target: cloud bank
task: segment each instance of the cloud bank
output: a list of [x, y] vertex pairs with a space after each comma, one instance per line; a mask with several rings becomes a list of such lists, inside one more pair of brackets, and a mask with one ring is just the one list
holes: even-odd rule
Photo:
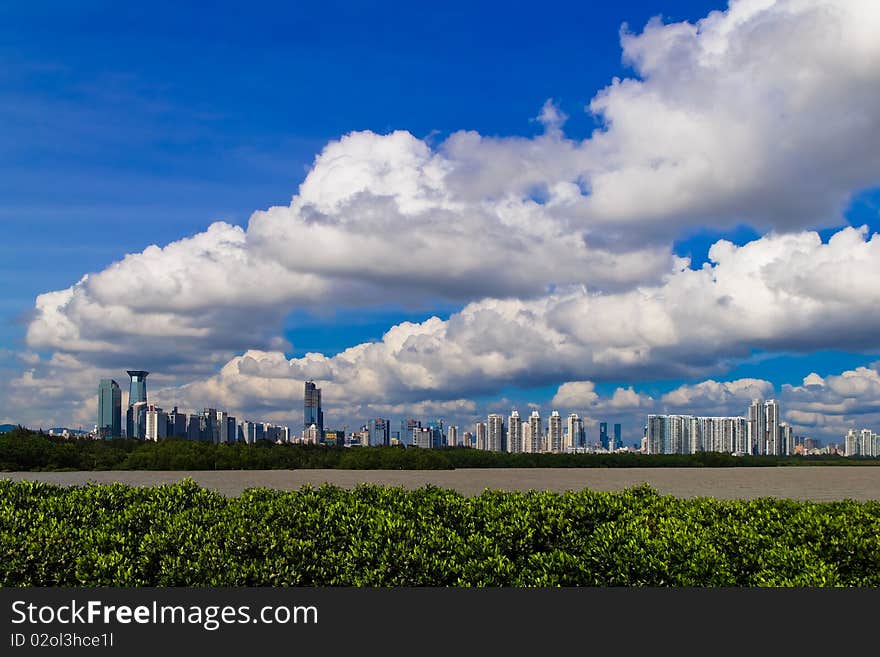
[[[66, 288], [39, 295], [27, 331], [27, 346], [44, 357], [21, 375], [37, 382], [49, 376], [52, 359], [68, 357], [94, 372], [138, 366], [169, 373], [169, 389], [198, 405], [203, 400], [256, 412], [282, 414], [295, 407], [303, 378], [315, 378], [354, 413], [375, 406], [470, 409], [472, 396], [495, 394], [506, 386], [712, 376], [753, 350], [876, 349], [880, 346], [880, 238], [858, 228], [842, 228], [825, 243], [812, 228], [842, 225], [842, 210], [855, 192], [880, 184], [880, 9], [874, 0], [738, 0], [694, 23], [651, 21], [641, 32], [621, 31], [622, 53], [634, 74], [599, 91], [586, 108], [601, 124], [589, 138], [577, 141], [564, 136], [565, 115], [549, 101], [539, 112], [544, 131], [535, 137], [487, 137], [471, 131], [455, 132], [435, 147], [406, 132], [351, 132], [323, 148], [290, 204], [255, 212], [245, 228], [217, 222], [201, 233], [130, 255]], [[286, 359], [282, 323], [292, 312], [399, 305], [430, 308], [440, 300], [461, 308], [449, 317], [391, 326], [380, 341], [355, 345], [338, 354]], [[722, 239], [711, 247], [708, 264], [698, 266], [673, 254], [672, 242], [694, 226], [720, 230], [740, 224], [752, 225], [763, 236], [741, 247]], [[707, 382], [662, 400], [673, 406], [705, 397], [720, 407], [741, 390]], [[641, 409], [644, 400], [632, 389], [624, 389], [607, 403]], [[590, 400], [588, 387], [565, 384], [556, 397]], [[797, 408], [819, 419], [821, 409]]]

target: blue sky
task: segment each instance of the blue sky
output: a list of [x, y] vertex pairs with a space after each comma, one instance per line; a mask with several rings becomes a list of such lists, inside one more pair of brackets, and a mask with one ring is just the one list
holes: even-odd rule
[[[0, 345], [9, 368], [20, 368], [13, 355], [27, 350], [48, 359], [54, 350], [24, 340], [37, 295], [73, 286], [84, 274], [101, 271], [128, 254], [197, 234], [219, 219], [246, 229], [252, 212], [289, 203], [325, 145], [354, 131], [405, 131], [438, 150], [450, 136], [465, 129], [486, 137], [538, 139], [547, 127], [536, 119], [548, 98], [565, 115], [564, 136], [573, 143], [588, 139], [603, 123], [584, 108], [616, 78], [640, 78], [640, 73], [621, 60], [621, 24], [638, 34], [653, 16], [662, 16], [662, 23], [694, 22], [725, 6], [721, 1], [623, 0], [614, 4], [554, 2], [540, 3], [448, 2], [440, 8], [406, 2], [217, 3], [209, 9], [194, 3], [158, 3], [120, 10], [118, 3], [4, 3], [0, 8], [0, 208], [4, 239], [0, 247]], [[285, 308], [280, 326], [289, 359], [318, 351], [329, 357], [360, 343], [376, 341], [396, 323], [454, 316], [468, 300], [424, 296], [424, 302], [400, 301], [390, 291], [383, 303]], [[653, 397], [702, 378], [762, 378], [777, 386], [797, 384], [809, 373], [833, 374], [878, 361], [877, 345], [856, 341], [858, 348], [824, 348], [807, 339], [808, 346], [740, 349], [692, 377], [677, 372], [597, 377], [600, 395], [631, 385]], [[668, 243], [674, 254], [691, 257], [694, 269], [707, 260], [710, 245], [723, 238], [742, 245], [769, 233], [757, 195], [743, 209], [725, 207], [683, 224]], [[781, 229], [819, 229], [825, 242], [846, 223], [880, 228], [880, 176], [867, 168], [838, 186], [850, 197], [841, 213], [826, 212]], [[514, 379], [477, 399], [508, 398], [517, 403], [549, 401], [560, 382], [542, 382], [522, 392]], [[212, 363], [249, 348], [243, 344]]]

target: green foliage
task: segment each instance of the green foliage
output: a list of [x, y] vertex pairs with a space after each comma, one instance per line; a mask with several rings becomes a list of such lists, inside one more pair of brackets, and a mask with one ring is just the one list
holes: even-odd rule
[[429, 470], [463, 468], [597, 467], [713, 467], [807, 465], [880, 465], [880, 458], [804, 457], [737, 457], [721, 453], [699, 453], [691, 455], [646, 455], [631, 453], [607, 454], [511, 454], [464, 448], [426, 449], [394, 447], [360, 447], [352, 448], [291, 444], [281, 445], [263, 441], [254, 445], [239, 443], [229, 445], [173, 439], [156, 442], [131, 439], [96, 440], [87, 438], [63, 439], [19, 428], [0, 435], [0, 471], [83, 470], [170, 470], [309, 469], [313, 468]]
[[255, 488], [229, 499], [187, 480], [180, 484], [135, 488], [119, 484], [63, 487], [43, 483], [0, 481], [0, 586], [496, 586], [869, 587], [880, 586], [880, 502], [809, 503], [767, 498], [750, 501], [687, 500], [661, 495], [645, 485], [619, 492], [512, 492], [487, 490], [473, 498], [430, 485], [416, 490], [364, 484], [350, 490], [328, 485], [289, 492]]

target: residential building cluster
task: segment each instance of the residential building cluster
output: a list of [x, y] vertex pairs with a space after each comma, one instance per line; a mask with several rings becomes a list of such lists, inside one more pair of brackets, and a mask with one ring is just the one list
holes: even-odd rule
[[780, 403], [775, 399], [766, 400], [756, 399], [749, 405], [745, 417], [715, 417], [684, 415], [648, 415], [643, 443], [643, 451], [649, 454], [690, 454], [702, 451], [722, 452], [740, 455], [770, 455], [777, 456], [794, 455], [796, 442], [792, 427], [788, 424], [780, 421]]
[[845, 436], [845, 456], [859, 456], [876, 457], [880, 456], [880, 435], [870, 429], [850, 429]]
[[608, 434], [608, 422], [599, 423], [599, 442], [588, 443], [583, 419], [577, 413], [570, 413], [564, 421], [558, 410], [553, 410], [545, 422], [538, 410], [533, 410], [527, 419], [522, 417], [515, 408], [506, 419], [500, 414], [489, 414], [486, 422], [478, 422], [475, 426], [475, 447], [482, 450], [515, 453], [560, 453], [616, 451], [624, 448], [620, 424], [613, 424], [613, 434]]

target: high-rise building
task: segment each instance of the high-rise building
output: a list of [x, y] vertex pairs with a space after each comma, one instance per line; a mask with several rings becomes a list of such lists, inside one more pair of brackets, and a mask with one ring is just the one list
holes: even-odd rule
[[795, 455], [795, 439], [792, 426], [786, 423], [780, 423], [779, 427], [780, 455], [787, 456]]
[[507, 440], [507, 451], [513, 453], [518, 453], [523, 451], [523, 435], [522, 431], [523, 425], [522, 421], [517, 410], [512, 410], [511, 414], [508, 419]]
[[614, 440], [610, 450], [612, 451], [623, 446], [621, 424], [616, 423], [613, 426], [613, 438]]
[[503, 417], [499, 414], [489, 414], [487, 421], [487, 449], [491, 451], [503, 451], [504, 445], [504, 426]]
[[111, 379], [101, 379], [98, 388], [97, 423], [97, 435], [101, 438], [118, 438], [122, 436], [121, 415], [121, 390], [117, 382]]
[[144, 414], [144, 438], [155, 442], [166, 437], [167, 427], [167, 417], [164, 411], [160, 408], [150, 404], [147, 407]]
[[764, 407], [764, 413], [766, 428], [767, 454], [777, 456], [784, 455], [780, 439], [780, 413], [778, 400], [770, 399], [765, 402]]
[[414, 430], [421, 427], [421, 421], [411, 418], [406, 420], [401, 420], [400, 427], [400, 437], [405, 445], [412, 445], [415, 437]]
[[547, 447], [546, 451], [553, 453], [557, 453], [561, 452], [563, 447], [562, 440], [562, 422], [560, 414], [557, 410], [553, 410], [548, 421], [548, 434]]
[[529, 437], [530, 443], [528, 451], [531, 453], [538, 453], [544, 451], [543, 440], [543, 434], [542, 419], [538, 410], [533, 410], [529, 418], [528, 424], [529, 428]]
[[575, 413], [571, 413], [567, 419], [567, 427], [565, 451], [568, 451], [582, 447], [584, 442], [584, 427], [583, 420]]
[[477, 422], [475, 425], [475, 432], [476, 448], [482, 450], [488, 449], [487, 440], [487, 424], [484, 422]]
[[767, 447], [765, 407], [762, 399], [754, 399], [748, 408], [747, 415], [748, 449], [748, 453], [754, 455], [765, 455]]
[[187, 418], [186, 414], [179, 411], [177, 406], [174, 406], [172, 410], [167, 414], [168, 424], [166, 435], [169, 437], [176, 437], [183, 438], [187, 437]]
[[145, 438], [145, 415], [147, 408], [147, 402], [140, 401], [128, 407], [126, 415], [126, 433], [128, 437], [143, 439]]
[[434, 430], [428, 427], [415, 427], [413, 430], [413, 446], [425, 449], [431, 449], [434, 445]]
[[220, 441], [220, 428], [218, 418], [218, 411], [213, 408], [204, 408], [201, 413], [200, 428], [200, 432], [203, 432], [200, 439], [217, 445]]
[[534, 443], [531, 436], [531, 422], [526, 422], [521, 425], [522, 443], [522, 451], [526, 453], [532, 453], [536, 452]]
[[131, 370], [126, 372], [130, 377], [130, 388], [126, 418], [126, 435], [129, 437], [136, 437], [143, 438], [142, 431], [139, 433], [137, 425], [138, 420], [137, 413], [132, 411], [132, 407], [138, 404], [146, 404], [147, 400], [146, 383], [146, 379], [149, 373], [145, 371]]
[[447, 432], [447, 438], [446, 443], [448, 447], [454, 447], [458, 446], [458, 426], [449, 426]]
[[[306, 444], [318, 444], [322, 439], [322, 435], [317, 425], [316, 424], [312, 424], [304, 430], [302, 436], [302, 442]], [[257, 440], [261, 438], [260, 433], [260, 424], [256, 428], [258, 436]], [[369, 430], [367, 430], [367, 444], [369, 444], [370, 437]]]
[[474, 447], [473, 440], [473, 434], [469, 431], [465, 431], [463, 434], [463, 446], [469, 448]]
[[747, 420], [742, 417], [703, 417], [684, 415], [649, 415], [645, 431], [644, 443], [646, 453], [655, 454], [691, 454], [701, 451], [741, 453], [740, 448], [746, 444]]
[[433, 419], [428, 422], [428, 428], [432, 431], [433, 448], [440, 448], [445, 446], [445, 435], [443, 421], [442, 419]]
[[304, 397], [304, 421], [303, 425], [304, 431], [308, 430], [311, 425], [315, 425], [318, 435], [318, 441], [323, 442], [324, 422], [321, 397], [321, 389], [316, 387], [315, 383], [311, 380], [305, 382]]
[[197, 414], [189, 414], [187, 417], [187, 421], [186, 438], [191, 441], [201, 441], [200, 422], [200, 416]]
[[605, 449], [609, 449], [610, 445], [608, 433], [608, 422], [600, 422], [599, 429], [601, 446]]
[[130, 377], [130, 390], [128, 403], [129, 407], [137, 402], [147, 402], [146, 379], [150, 372], [144, 371], [131, 370], [126, 372]]
[[369, 441], [370, 446], [386, 446], [390, 445], [390, 421], [382, 418], [376, 418], [369, 421], [369, 432], [370, 436]]

